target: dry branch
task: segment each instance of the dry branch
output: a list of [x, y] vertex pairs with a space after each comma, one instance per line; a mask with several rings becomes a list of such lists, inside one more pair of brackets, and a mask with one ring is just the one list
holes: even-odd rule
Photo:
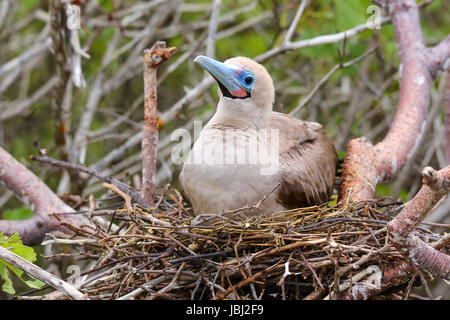
[[399, 169], [403, 167], [420, 144], [425, 126], [425, 122], [430, 98], [430, 90], [432, 77], [436, 75], [436, 71], [444, 66], [445, 62], [450, 56], [450, 37], [446, 38], [434, 48], [429, 49], [425, 47], [420, 26], [419, 11], [415, 0], [397, 0], [390, 3], [390, 14], [398, 45], [401, 65], [399, 99], [395, 118], [386, 137], [375, 146], [364, 137], [352, 140], [348, 144], [343, 170], [340, 196], [342, 200], [350, 191], [352, 199], [359, 200], [373, 199], [376, 185], [395, 176]]
[[24, 243], [29, 244], [40, 244], [45, 234], [45, 233], [57, 230], [68, 232], [68, 230], [61, 225], [58, 220], [53, 214], [55, 213], [73, 223], [81, 225], [88, 222], [82, 216], [74, 215], [74, 210], [63, 202], [47, 185], [23, 165], [16, 160], [8, 153], [4, 149], [0, 148], [0, 180], [6, 187], [14, 192], [18, 198], [34, 212], [34, 217], [24, 220], [10, 221], [0, 220], [0, 231], [10, 235], [15, 232], [19, 233]]
[[[399, 169], [405, 165], [420, 143], [423, 135], [429, 102], [432, 77], [436, 75], [438, 69], [443, 69], [446, 60], [450, 58], [450, 36], [431, 49], [425, 47], [421, 31], [418, 6], [415, 0], [398, 0], [390, 3], [389, 8], [398, 45], [401, 65], [399, 99], [395, 118], [387, 135], [381, 142], [374, 146], [364, 137], [350, 141], [348, 145], [342, 175], [340, 198], [344, 199], [349, 194], [355, 201], [374, 199], [376, 185], [395, 176]], [[407, 237], [415, 225], [423, 219], [447, 190], [431, 193], [425, 188], [414, 199], [410, 201], [402, 212], [390, 225], [389, 230], [392, 235], [392, 242], [402, 253], [407, 255], [418, 265], [437, 275], [449, 277], [450, 258], [446, 255], [437, 251], [413, 236]], [[431, 174], [435, 171], [427, 170], [426, 174]]]
[[441, 198], [447, 194], [450, 189], [450, 166], [437, 172], [429, 167], [425, 168], [422, 173], [424, 181], [424, 185], [415, 197], [407, 203], [400, 213], [388, 224], [388, 229], [392, 243], [401, 253], [413, 261], [419, 267], [428, 271], [434, 275], [448, 279], [450, 278], [450, 256], [431, 247], [415, 236], [410, 234], [414, 229], [426, 216], [434, 207]]
[[380, 278], [380, 282], [377, 287], [372, 284], [364, 281], [362, 283], [356, 284], [348, 290], [342, 299], [349, 300], [366, 300], [379, 294], [384, 292], [389, 289], [403, 284], [416, 272], [416, 268], [411, 264], [404, 262], [397, 262], [383, 269]]
[[[113, 16], [105, 15], [94, 0], [83, 7], [83, 21], [92, 32], [83, 44], [88, 49], [107, 26], [113, 27], [115, 32], [100, 59], [100, 69], [90, 73], [85, 107], [73, 129], [73, 144], [69, 158], [72, 163], [85, 162], [90, 144], [116, 138], [118, 143], [108, 144], [110, 152], [90, 165], [93, 170], [66, 162], [62, 167], [91, 174], [116, 186], [110, 189], [126, 198], [126, 210], [101, 210], [89, 207], [89, 217], [109, 216], [120, 224], [99, 225], [96, 231], [79, 229], [80, 224], [65, 218], [81, 219], [84, 210], [77, 215], [48, 189], [42, 188], [37, 181], [19, 178], [13, 190], [34, 206], [35, 216], [25, 221], [0, 221], [0, 230], [18, 231], [29, 241], [38, 243], [46, 231], [71, 229], [78, 236], [70, 239], [52, 239], [53, 243], [65, 243], [83, 247], [85, 257], [98, 258], [103, 262], [84, 273], [93, 276], [81, 284], [81, 290], [94, 299], [158, 297], [175, 298], [211, 298], [225, 296], [237, 298], [262, 298], [274, 291], [278, 298], [323, 299], [332, 283], [335, 267], [340, 278], [336, 285], [346, 287], [354, 268], [367, 268], [369, 263], [382, 266], [381, 287], [373, 288], [369, 282], [356, 283], [342, 294], [349, 299], [370, 298], [406, 281], [418, 271], [409, 259], [412, 246], [425, 246], [422, 252], [430, 253], [429, 248], [447, 250], [448, 238], [429, 233], [418, 227], [401, 231], [404, 242], [396, 246], [405, 256], [401, 255], [393, 246], [382, 252], [379, 245], [386, 239], [387, 222], [374, 201], [367, 204], [367, 209], [349, 209], [343, 214], [336, 208], [304, 208], [287, 214], [287, 220], [256, 221], [251, 227], [222, 225], [214, 229], [195, 229], [186, 214], [190, 212], [175, 192], [171, 198], [156, 195], [156, 208], [151, 208], [136, 191], [118, 180], [141, 171], [141, 154], [124, 159], [142, 142], [142, 118], [136, 119], [134, 110], [142, 103], [143, 97], [129, 99], [129, 86], [134, 86], [142, 69], [141, 51], [156, 40], [182, 36], [181, 56], [166, 69], [159, 82], [181, 66], [192, 68], [188, 61], [199, 49], [214, 54], [214, 40], [235, 35], [250, 28], [264, 39], [266, 28], [277, 13], [271, 7], [249, 15], [258, 4], [256, 0], [247, 6], [231, 10], [226, 2], [216, 1], [207, 5], [187, 4], [180, 1], [154, 0], [128, 7], [119, 4]], [[356, 199], [373, 199], [376, 184], [392, 177], [408, 160], [414, 146], [419, 146], [430, 93], [431, 80], [444, 68], [449, 56], [450, 36], [429, 50], [422, 42], [415, 1], [391, 0], [390, 16], [381, 18], [381, 24], [393, 21], [401, 55], [401, 94], [394, 124], [383, 142], [374, 146], [365, 138], [353, 140], [349, 143], [341, 198], [351, 195]], [[307, 95], [301, 72], [312, 73], [297, 63], [293, 70], [286, 70], [282, 81], [277, 81], [277, 107], [284, 108], [293, 95], [306, 94], [300, 105], [308, 103], [307, 120], [321, 121], [320, 114], [330, 116], [325, 124], [331, 132], [343, 133], [331, 114], [352, 99], [365, 102], [350, 110], [354, 115], [364, 111], [362, 129], [370, 140], [390, 125], [392, 104], [383, 94], [396, 76], [381, 77], [382, 84], [369, 82], [373, 72], [360, 79], [361, 94], [356, 95], [332, 88], [339, 94], [328, 95], [318, 88], [338, 69], [336, 65]], [[58, 46], [58, 41], [51, 41], [62, 24], [51, 26], [51, 15], [39, 10], [0, 33], [6, 56], [16, 57], [0, 66], [0, 94], [29, 76], [48, 55], [48, 48]], [[259, 62], [271, 59], [274, 67], [283, 66], [283, 53], [307, 47], [343, 41], [368, 29], [367, 23], [333, 34], [295, 41], [297, 26], [310, 1], [301, 0], [290, 24], [277, 31], [284, 38], [275, 37], [273, 44], [282, 43], [255, 58]], [[208, 89], [215, 81], [209, 76], [202, 78], [190, 70], [195, 84], [177, 96], [173, 105], [160, 111], [163, 124], [182, 119], [189, 131], [193, 112], [186, 112], [212, 102]], [[34, 93], [22, 88], [16, 101], [0, 101], [0, 119], [7, 125], [39, 102], [56, 86], [60, 102], [69, 101], [71, 88], [59, 86], [59, 76], [48, 77]], [[167, 135], [158, 143], [158, 160], [162, 165], [156, 177], [171, 176], [172, 162], [164, 163], [170, 154], [170, 142]], [[47, 23], [38, 36], [18, 42], [11, 35], [19, 32], [34, 18]], [[203, 15], [198, 21], [186, 23], [179, 17], [192, 10]], [[151, 181], [156, 169], [156, 147], [151, 153], [147, 182]], [[156, 128], [157, 110], [156, 101], [146, 110], [152, 119], [151, 128]], [[433, 260], [423, 262], [415, 252], [413, 258], [420, 266], [433, 271]], [[95, 120], [107, 121], [111, 115], [114, 119], [99, 130], [92, 128]], [[434, 143], [424, 160], [428, 166], [429, 158], [441, 152]], [[450, 121], [447, 89], [446, 139], [448, 144]], [[51, 212], [65, 213], [67, 209], [61, 226]], [[77, 179], [70, 182], [81, 182], [85, 187], [97, 179]], [[67, 121], [62, 113], [55, 115], [55, 124]], [[103, 187], [98, 184], [82, 190], [86, 194]], [[330, 233], [338, 247], [332, 247], [326, 232], [331, 229]], [[68, 68], [68, 60], [56, 68], [58, 72]], [[338, 258], [326, 256], [325, 251], [342, 254]], [[343, 144], [351, 134], [349, 130], [340, 137]], [[371, 125], [380, 115], [385, 118], [375, 127]], [[289, 16], [290, 4], [279, 8]], [[445, 274], [445, 264], [441, 263], [437, 274]], [[152, 86], [156, 100], [156, 69]], [[70, 103], [62, 105], [54, 100], [56, 108], [70, 107]], [[34, 198], [34, 191], [39, 189], [41, 202]], [[305, 65], [312, 69], [317, 66], [305, 59]], [[402, 213], [395, 224], [404, 225]], [[392, 63], [387, 63], [387, 73], [392, 73]], [[42, 158], [42, 162], [59, 162], [50, 158]], [[154, 130], [149, 134], [156, 139], [159, 132]], [[380, 99], [381, 108], [371, 108]], [[66, 42], [69, 56], [73, 45]], [[70, 32], [60, 36], [72, 40]], [[0, 177], [3, 169], [0, 149]], [[22, 186], [31, 186], [21, 195]], [[274, 266], [273, 273], [263, 271]], [[53, 50], [54, 58], [62, 52]], [[66, 126], [66, 139], [71, 139]], [[374, 32], [373, 43], [379, 41]], [[400, 131], [406, 138], [396, 137]], [[425, 0], [418, 7], [432, 2]], [[69, 180], [59, 184], [69, 186]], [[173, 265], [185, 261], [182, 267]], [[59, 205], [53, 205], [53, 196]]]
[[60, 279], [48, 272], [42, 269], [30, 262], [12, 252], [7, 249], [0, 246], [0, 259], [5, 261], [18, 268], [26, 272], [36, 278], [46, 283], [65, 294], [69, 297], [75, 300], [86, 300], [87, 297], [68, 283]]
[[95, 170], [79, 165], [74, 164], [64, 161], [53, 159], [42, 154], [39, 156], [30, 156], [31, 160], [38, 161], [43, 163], [47, 163], [54, 166], [58, 167], [63, 168], [77, 172], [82, 172], [95, 177], [104, 182], [114, 185], [122, 191], [127, 193], [137, 204], [146, 209], [150, 209], [151, 207], [133, 188], [122, 182], [118, 180], [99, 173]]
[[[299, 208], [264, 218], [258, 217], [236, 223], [221, 221], [211, 225], [192, 225], [191, 208], [183, 208], [184, 203], [172, 201], [170, 195], [176, 190], [171, 189], [168, 194], [163, 195], [158, 210], [163, 220], [171, 222], [168, 226], [157, 225], [139, 218], [149, 213], [129, 204], [126, 210], [94, 210], [93, 215], [100, 213], [112, 216], [124, 222], [124, 232], [117, 233], [100, 228], [94, 233], [80, 233], [70, 242], [55, 238], [56, 243], [64, 243], [75, 246], [73, 252], [74, 257], [81, 253], [85, 256], [98, 257], [98, 263], [83, 272], [87, 277], [77, 288], [91, 299], [153, 299], [163, 295], [168, 299], [240, 299], [267, 299], [271, 294], [280, 299], [322, 299], [334, 285], [337, 263], [339, 267], [338, 287], [344, 290], [335, 298], [365, 299], [404, 283], [417, 269], [409, 261], [387, 243], [386, 220], [380, 220], [378, 214], [382, 210], [391, 214], [400, 204], [381, 200], [346, 206]], [[365, 285], [366, 268], [382, 269], [379, 287], [375, 288]], [[413, 234], [430, 243], [435, 243], [439, 236], [417, 227]], [[358, 283], [348, 283], [351, 278], [358, 279]], [[129, 202], [129, 197], [124, 195], [125, 201]]]
[[157, 108], [157, 70], [159, 65], [169, 59], [176, 48], [166, 48], [165, 42], [157, 41], [151, 48], [144, 51], [144, 126], [142, 140], [142, 196], [146, 202], [152, 204], [154, 195], [154, 184], [153, 180], [156, 173], [157, 157], [158, 131]]
[[52, 91], [52, 101], [54, 133], [54, 138], [56, 146], [60, 149], [61, 156], [64, 160], [68, 160], [68, 142], [69, 144], [68, 133], [70, 130], [70, 108], [64, 107], [64, 102], [67, 91], [71, 95], [70, 75], [71, 73], [68, 67], [65, 38], [64, 33], [64, 8], [62, 2], [58, 0], [50, 0], [49, 5], [50, 22], [51, 28], [50, 34], [52, 41], [52, 53], [55, 64], [57, 81]]

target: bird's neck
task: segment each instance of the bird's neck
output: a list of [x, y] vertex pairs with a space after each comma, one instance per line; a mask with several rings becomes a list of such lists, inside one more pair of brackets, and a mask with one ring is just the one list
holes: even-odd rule
[[272, 106], [254, 106], [252, 103], [245, 100], [237, 99], [221, 98], [219, 101], [216, 112], [208, 124], [213, 125], [217, 125], [217, 124], [244, 129], [263, 129], [268, 127], [269, 122], [272, 111]]

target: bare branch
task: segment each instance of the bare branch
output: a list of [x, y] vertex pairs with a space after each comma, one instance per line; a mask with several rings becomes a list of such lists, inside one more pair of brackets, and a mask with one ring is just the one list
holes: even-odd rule
[[37, 43], [28, 50], [21, 55], [8, 62], [0, 67], [0, 76], [1, 76], [11, 71], [15, 68], [18, 67], [25, 62], [38, 55], [42, 53], [47, 51], [50, 47], [52, 42], [50, 38], [46, 38], [45, 41]]
[[165, 42], [158, 41], [149, 49], [144, 51], [144, 127], [142, 141], [143, 167], [142, 168], [142, 196], [147, 203], [153, 204], [154, 188], [154, 184], [153, 180], [156, 173], [157, 157], [158, 132], [157, 109], [157, 70], [159, 65], [169, 59], [175, 49], [174, 47], [170, 48], [166, 48]]
[[450, 256], [438, 251], [415, 236], [410, 234], [414, 229], [426, 216], [434, 207], [437, 203], [450, 189], [450, 166], [449, 166], [437, 172], [430, 167], [425, 168], [422, 173], [424, 182], [424, 185], [415, 197], [407, 203], [400, 213], [391, 221], [388, 224], [388, 229], [392, 243], [401, 253], [409, 258], [421, 268], [426, 270], [437, 276], [450, 279]]
[[307, 6], [310, 4], [310, 0], [302, 0], [298, 8], [294, 18], [290, 25], [290, 26], [285, 36], [284, 42], [288, 43], [290, 42], [295, 30], [302, 15]]
[[449, 35], [434, 47], [429, 49], [430, 56], [428, 62], [428, 68], [434, 77], [438, 71], [444, 71], [450, 68], [450, 35]]
[[111, 178], [99, 173], [95, 170], [79, 165], [71, 163], [50, 158], [46, 156], [31, 156], [31, 159], [37, 161], [50, 164], [54, 166], [85, 173], [95, 177], [99, 179], [104, 182], [114, 185], [123, 192], [127, 193], [134, 201], [142, 207], [146, 209], [150, 209], [151, 207], [146, 201], [141, 198], [137, 192], [127, 185], [120, 181], [116, 179]]
[[430, 55], [425, 47], [420, 26], [418, 6], [414, 0], [398, 0], [393, 2], [390, 12], [399, 49], [401, 63], [399, 100], [394, 120], [387, 135], [381, 142], [374, 146], [365, 138], [353, 139], [349, 144], [343, 170], [340, 198], [344, 199], [350, 190], [353, 200], [373, 199], [376, 185], [393, 177], [407, 162], [414, 153], [415, 149], [419, 146], [423, 135], [430, 97], [430, 91], [432, 75], [428, 67]]
[[4, 149], [0, 148], [0, 180], [6, 187], [14, 192], [18, 198], [34, 212], [35, 217], [25, 220], [10, 221], [0, 220], [0, 231], [9, 234], [18, 232], [25, 243], [30, 244], [39, 244], [44, 237], [45, 233], [57, 230], [68, 232], [68, 230], [61, 226], [58, 220], [51, 214], [56, 213], [67, 213], [60, 215], [75, 223], [82, 224], [88, 221], [81, 216], [77, 215], [72, 215], [75, 211], [54, 194], [43, 182], [24, 166], [17, 161], [8, 153]]
[[352, 60], [345, 63], [340, 63], [335, 65], [314, 87], [310, 92], [289, 114], [294, 115], [306, 105], [320, 88], [336, 71], [340, 69], [349, 67], [362, 60], [372, 53], [378, 49], [378, 46], [370, 49], [366, 52], [360, 56]]
[[206, 42], [206, 55], [213, 58], [215, 54], [215, 44], [217, 27], [218, 23], [218, 19], [220, 15], [220, 12], [221, 0], [214, 0], [212, 6], [210, 22], [207, 41]]
[[83, 294], [68, 283], [60, 279], [48, 272], [42, 269], [30, 262], [12, 252], [7, 249], [0, 246], [0, 258], [10, 264], [26, 272], [36, 278], [48, 284], [67, 295], [69, 297], [75, 300], [86, 300], [87, 298]]
[[[296, 50], [307, 47], [320, 45], [339, 42], [345, 40], [343, 39], [348, 38], [358, 34], [368, 29], [369, 25], [366, 23], [364, 23], [348, 30], [334, 34], [319, 36], [311, 39], [301, 40], [293, 42], [285, 43], [260, 55], [255, 58], [256, 61], [262, 62], [271, 58], [274, 56], [284, 52], [292, 50]], [[381, 17], [380, 20], [381, 24], [385, 24], [391, 21], [391, 17]]]
[[13, 102], [5, 104], [1, 109], [0, 117], [0, 121], [8, 120], [19, 115], [24, 115], [30, 107], [38, 101], [39, 101], [45, 96], [57, 85], [58, 81], [57, 76], [54, 76], [48, 80], [42, 87], [37, 90], [30, 96], [22, 101], [17, 102]]

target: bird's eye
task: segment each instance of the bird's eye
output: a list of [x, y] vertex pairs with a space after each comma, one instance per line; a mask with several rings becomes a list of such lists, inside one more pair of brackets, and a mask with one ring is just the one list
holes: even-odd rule
[[249, 76], [247, 76], [244, 80], [247, 85], [249, 85], [253, 82], [253, 78]]

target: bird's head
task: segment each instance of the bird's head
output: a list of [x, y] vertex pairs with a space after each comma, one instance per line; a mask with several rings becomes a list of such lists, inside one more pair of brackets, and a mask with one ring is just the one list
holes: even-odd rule
[[[200, 65], [212, 75], [218, 83], [220, 89], [219, 92], [221, 102], [229, 108], [239, 108], [246, 114], [252, 113], [254, 117], [258, 114], [263, 117], [269, 117], [269, 114], [272, 110], [275, 95], [273, 82], [271, 77], [265, 68], [260, 64], [246, 57], [235, 57], [229, 59], [224, 62], [220, 62], [205, 56], [197, 56], [194, 61]], [[242, 116], [240, 113], [235, 116]]]

